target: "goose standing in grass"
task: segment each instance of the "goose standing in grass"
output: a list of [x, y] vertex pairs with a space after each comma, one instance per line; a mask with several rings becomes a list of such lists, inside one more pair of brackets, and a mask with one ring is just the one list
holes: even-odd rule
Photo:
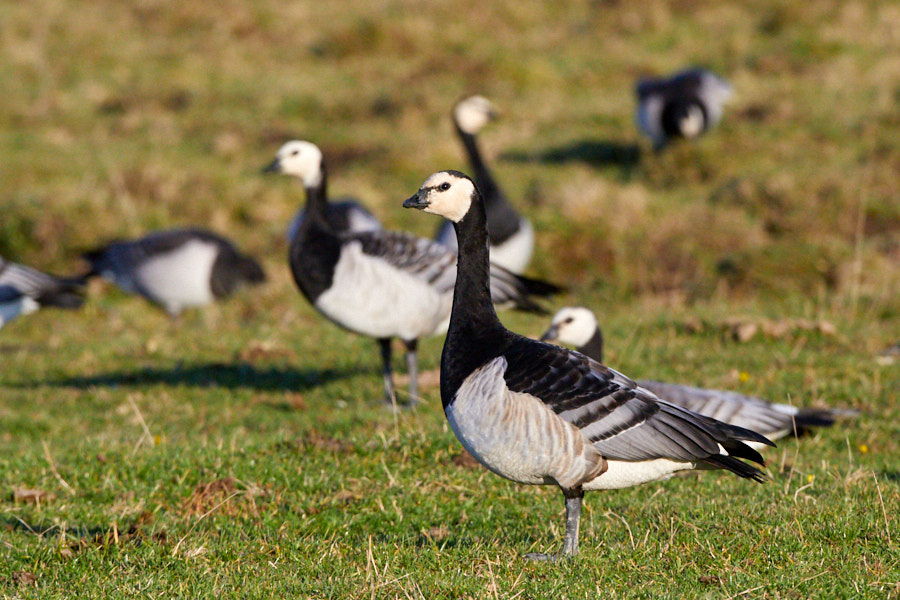
[[[292, 168], [307, 185], [305, 216], [291, 244], [289, 257], [292, 274], [301, 292], [313, 306], [327, 318], [341, 327], [377, 339], [382, 353], [385, 399], [392, 404], [396, 401], [391, 364], [391, 338], [400, 338], [405, 345], [411, 403], [418, 399], [416, 350], [419, 338], [445, 332], [449, 318], [456, 272], [457, 253], [440, 244], [405, 233], [383, 230], [360, 232], [336, 231], [328, 216], [328, 202], [324, 192], [327, 175], [319, 148], [310, 142], [295, 142], [291, 147], [281, 149], [267, 171], [283, 171], [281, 161], [290, 159]], [[516, 275], [494, 265], [489, 276], [497, 304], [511, 304], [522, 310], [543, 312], [530, 296], [545, 296], [559, 291], [556, 286]]]
[[[518, 213], [505, 197], [482, 158], [476, 139], [477, 134], [496, 114], [494, 107], [485, 97], [475, 95], [463, 99], [454, 106], [452, 113], [455, 128], [465, 148], [475, 181], [484, 198], [490, 242], [490, 257], [492, 262], [516, 273], [522, 273], [530, 262], [534, 247], [534, 232], [530, 221]], [[455, 250], [458, 242], [451, 222], [445, 220], [439, 227], [435, 240]]]
[[[571, 556], [577, 553], [579, 516], [585, 490], [624, 488], [669, 477], [677, 471], [701, 468], [724, 468], [744, 478], [764, 481], [763, 473], [740, 458], [762, 463], [762, 457], [743, 441], [771, 444], [766, 438], [752, 431], [699, 415], [661, 400], [621, 374], [577, 352], [515, 334], [502, 326], [493, 308], [490, 289], [488, 241], [483, 200], [473, 182], [461, 172], [445, 171], [433, 174], [404, 205], [442, 216], [453, 222], [459, 241], [459, 264], [449, 328], [441, 359], [441, 396], [446, 416], [459, 441], [482, 465], [500, 476], [525, 484], [556, 484], [563, 492], [566, 508], [566, 532], [562, 555]], [[547, 555], [535, 553], [528, 558], [547, 559]]]
[[652, 139], [655, 149], [660, 150], [671, 138], [694, 138], [704, 133], [718, 122], [722, 115], [723, 105], [732, 94], [731, 86], [723, 79], [708, 70], [694, 68], [679, 73], [669, 78], [644, 79], [639, 82], [636, 89], [638, 98], [637, 119], [640, 129]]
[[65, 279], [46, 274], [29, 267], [6, 260], [0, 255], [0, 328], [17, 316], [33, 312], [42, 307], [55, 307], [73, 309], [80, 307], [83, 302], [83, 279]]
[[[275, 159], [264, 171], [281, 173], [299, 178], [305, 189], [318, 188], [316, 193], [327, 198], [326, 183], [320, 172], [303, 168], [305, 164], [302, 159], [305, 141], [294, 140], [286, 143], [280, 148]], [[382, 228], [380, 221], [367, 209], [351, 197], [335, 202], [329, 202], [326, 214], [329, 224], [335, 232], [352, 232], [375, 231]], [[287, 237], [289, 242], [293, 241], [302, 224], [305, 210], [301, 207], [294, 216], [287, 230]]]
[[[661, 399], [691, 411], [734, 425], [753, 430], [773, 441], [792, 433], [798, 433], [811, 427], [830, 426], [840, 417], [855, 416], [855, 411], [828, 409], [801, 409], [788, 405], [768, 402], [759, 398], [722, 390], [714, 390], [649, 380], [636, 380], [637, 385], [650, 391]], [[598, 362], [603, 361], [603, 337], [594, 315], [589, 309], [582, 307], [566, 307], [559, 310], [553, 318], [550, 326], [541, 338], [542, 341], [552, 341], [574, 346], [576, 350]]]
[[264, 271], [256, 260], [238, 251], [230, 241], [219, 235], [200, 228], [162, 230], [133, 241], [116, 241], [85, 254], [92, 267], [88, 276], [100, 276], [114, 283], [126, 292], [140, 294], [150, 301], [160, 305], [174, 318], [188, 307], [204, 305], [229, 296], [243, 286], [262, 283], [265, 279]]

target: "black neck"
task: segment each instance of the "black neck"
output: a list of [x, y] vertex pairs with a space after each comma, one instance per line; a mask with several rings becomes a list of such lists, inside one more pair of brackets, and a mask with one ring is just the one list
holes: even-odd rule
[[327, 192], [327, 174], [323, 163], [320, 168], [320, 180], [316, 185], [310, 186], [305, 186], [307, 196], [305, 213], [304, 226], [308, 223], [307, 228], [314, 223], [322, 227], [328, 227], [327, 214], [328, 205]]
[[601, 329], [597, 327], [592, 337], [583, 345], [577, 348], [578, 351], [595, 360], [602, 363], [603, 359], [603, 339]]
[[483, 202], [476, 192], [472, 205], [463, 219], [454, 224], [459, 246], [457, 275], [449, 328], [442, 355], [441, 370], [441, 391], [443, 404], [445, 408], [452, 402], [454, 395], [466, 376], [497, 355], [506, 331], [498, 319], [492, 303], [490, 291], [490, 266], [485, 212]]
[[519, 215], [505, 197], [484, 162], [477, 144], [475, 135], [465, 132], [457, 126], [457, 132], [467, 152], [470, 164], [474, 173], [473, 179], [483, 198], [486, 210], [490, 241], [494, 244], [501, 244], [519, 230]]
[[316, 186], [306, 186], [307, 199], [303, 222], [290, 246], [289, 261], [294, 279], [301, 291], [311, 303], [315, 303], [316, 299], [332, 285], [336, 265], [340, 257], [341, 242], [328, 221], [327, 215], [328, 203], [326, 193], [326, 175], [323, 164], [320, 181]]
[[457, 132], [466, 150], [474, 175], [473, 179], [482, 195], [484, 202], [488, 205], [495, 201], [502, 201], [502, 197], [499, 193], [499, 189], [495, 181], [486, 166], [484, 162], [477, 144], [475, 135], [464, 131], [457, 126]]

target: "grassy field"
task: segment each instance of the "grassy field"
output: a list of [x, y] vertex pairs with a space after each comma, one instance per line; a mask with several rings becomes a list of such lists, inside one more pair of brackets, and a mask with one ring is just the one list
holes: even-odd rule
[[[412, 1], [280, 2], [36, 1], [0, 4], [0, 203], [0, 255], [58, 273], [82, 270], [78, 252], [109, 239], [169, 226], [201, 223], [226, 233], [263, 260], [271, 280], [259, 289], [171, 322], [162, 312], [97, 282], [80, 313], [40, 312], [0, 330], [0, 596], [28, 598], [104, 597], [496, 598], [681, 597], [727, 598], [900, 597], [900, 446], [900, 367], [878, 354], [900, 338], [900, 7], [892, 3], [664, 2], [459, 2], [428, 6]], [[601, 313], [612, 365], [628, 374], [740, 391], [795, 405], [859, 408], [861, 417], [765, 452], [772, 481], [762, 485], [711, 472], [586, 498], [580, 558], [550, 565], [524, 562], [523, 552], [558, 550], [563, 536], [563, 502], [557, 490], [509, 484], [467, 461], [444, 419], [434, 385], [420, 409], [395, 416], [380, 406], [379, 358], [374, 343], [325, 324], [298, 295], [286, 269], [284, 227], [303, 196], [296, 182], [259, 174], [282, 142], [298, 137], [319, 143], [328, 159], [332, 195], [358, 195], [390, 226], [430, 235], [437, 221], [399, 206], [433, 170], [465, 167], [447, 115], [452, 102], [470, 91], [486, 94], [504, 113], [480, 138], [503, 188], [535, 222], [539, 246], [531, 273], [565, 283], [572, 290], [547, 308], [583, 303]], [[633, 125], [633, 81], [693, 64], [706, 65], [732, 80], [736, 93], [719, 128], [704, 139], [654, 154]], [[547, 320], [506, 313], [508, 327], [536, 337]], [[422, 343], [422, 367], [435, 373], [442, 339]], [[733, 334], [740, 324], [759, 324], [761, 332], [744, 342]]]

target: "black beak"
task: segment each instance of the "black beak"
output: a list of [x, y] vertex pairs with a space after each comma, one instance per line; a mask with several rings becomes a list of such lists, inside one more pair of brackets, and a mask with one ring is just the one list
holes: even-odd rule
[[558, 325], [551, 325], [545, 333], [541, 336], [540, 341], [544, 341], [547, 342], [556, 340], [558, 336]]
[[263, 169], [262, 173], [281, 173], [281, 167], [280, 162], [278, 158], [276, 158], [275, 160]]
[[403, 202], [403, 208], [410, 208], [423, 209], [430, 205], [427, 200], [421, 198], [421, 194], [417, 193]]

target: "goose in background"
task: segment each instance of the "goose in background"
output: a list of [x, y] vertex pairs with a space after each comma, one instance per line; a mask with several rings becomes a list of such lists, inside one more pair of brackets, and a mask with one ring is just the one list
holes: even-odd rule
[[[691, 386], [647, 380], [636, 380], [637, 385], [650, 391], [663, 400], [691, 411], [734, 425], [755, 431], [774, 441], [789, 434], [797, 434], [808, 428], [830, 426], [840, 417], [857, 416], [857, 412], [847, 410], [799, 408], [784, 404], [772, 403], [758, 398], [729, 391], [705, 389]], [[542, 341], [552, 341], [576, 347], [576, 350], [598, 362], [603, 362], [603, 339], [601, 330], [592, 311], [583, 307], [566, 307], [559, 310], [553, 318], [550, 326], [541, 338]]]
[[[496, 116], [496, 111], [491, 102], [482, 96], [474, 95], [459, 101], [451, 112], [456, 131], [463, 144], [474, 175], [474, 179], [484, 199], [488, 223], [491, 261], [515, 273], [522, 273], [530, 262], [534, 248], [534, 232], [530, 221], [519, 214], [507, 199], [484, 162], [476, 140], [477, 133]], [[457, 239], [451, 223], [445, 220], [439, 227], [435, 240], [455, 250], [457, 246]]]
[[61, 278], [46, 274], [29, 267], [9, 261], [0, 256], [0, 328], [18, 316], [34, 312], [43, 307], [55, 307], [71, 309], [79, 308], [83, 302], [83, 280], [79, 278]]
[[[326, 318], [347, 330], [376, 339], [381, 349], [385, 400], [393, 405], [396, 401], [391, 364], [391, 338], [398, 338], [405, 344], [411, 405], [418, 399], [417, 366], [417, 344], [419, 337], [442, 334], [447, 328], [456, 274], [456, 252], [436, 242], [404, 233], [382, 230], [360, 232], [336, 231], [328, 217], [328, 201], [325, 192], [327, 175], [321, 152], [315, 144], [308, 142], [295, 142], [281, 149], [267, 171], [284, 172], [282, 161], [291, 161], [293, 170], [307, 183], [305, 217], [290, 247], [290, 265], [296, 284], [306, 299]], [[531, 312], [545, 312], [532, 300], [532, 296], [547, 296], [560, 290], [554, 285], [519, 276], [495, 265], [490, 270], [491, 286], [495, 302]]]
[[173, 318], [178, 316], [185, 308], [204, 305], [229, 296], [239, 288], [265, 282], [265, 273], [257, 261], [237, 250], [233, 243], [221, 236], [207, 230], [198, 228], [163, 230], [132, 241], [115, 241], [84, 254], [92, 267], [87, 276], [101, 276], [127, 292], [138, 294], [159, 305]]
[[[353, 198], [345, 198], [335, 202], [329, 202], [326, 214], [329, 224], [335, 232], [353, 232], [374, 231], [382, 228], [380, 221], [368, 210]], [[305, 189], [322, 186], [317, 192], [327, 198], [325, 178], [319, 173], [305, 168], [301, 159], [304, 141], [294, 140], [284, 144], [277, 153], [277, 158], [263, 171], [281, 173], [299, 178]], [[304, 210], [301, 206], [288, 226], [287, 235], [288, 241], [292, 242], [300, 228], [304, 218]]]
[[[441, 396], [446, 418], [460, 442], [480, 463], [493, 472], [518, 483], [557, 485], [565, 495], [566, 527], [563, 556], [577, 554], [580, 512], [584, 491], [622, 488], [662, 479], [682, 470], [723, 468], [745, 478], [764, 481], [764, 473], [740, 459], [762, 463], [762, 457], [744, 441], [773, 445], [760, 434], [688, 411], [660, 399], [625, 376], [577, 352], [515, 334], [502, 326], [493, 308], [489, 280], [490, 268], [484, 203], [473, 181], [458, 171], [442, 171], [429, 177], [415, 195], [405, 201], [404, 206], [443, 216], [454, 223], [459, 243], [459, 263], [449, 327], [441, 358]], [[527, 558], [548, 559], [548, 554], [531, 554]]]
[[732, 91], [730, 84], [710, 71], [694, 67], [667, 78], [649, 78], [640, 80], [636, 89], [638, 98], [637, 121], [640, 129], [653, 141], [654, 149], [659, 150], [672, 138], [694, 138], [704, 133], [718, 122], [722, 115], [724, 103], [730, 98]]

